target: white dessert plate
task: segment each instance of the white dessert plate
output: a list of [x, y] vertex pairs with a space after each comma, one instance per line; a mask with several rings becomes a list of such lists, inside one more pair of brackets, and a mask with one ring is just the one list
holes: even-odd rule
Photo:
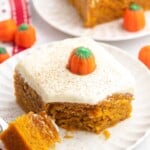
[[[60, 134], [63, 139], [61, 143], [56, 145], [56, 150], [100, 150], [98, 149], [105, 150], [121, 150], [130, 149], [136, 146], [139, 142], [143, 140], [148, 133], [150, 126], [150, 97], [150, 91], [149, 93], [150, 85], [150, 71], [141, 63], [139, 61], [118, 48], [108, 45], [101, 43], [100, 44], [108, 51], [122, 64], [132, 73], [135, 78], [136, 82], [136, 86], [135, 99], [133, 102], [133, 109], [132, 116], [128, 119], [118, 124], [113, 127], [108, 129], [112, 135], [108, 141], [104, 139], [103, 135], [98, 135], [86, 132], [79, 131], [72, 133], [73, 137], [69, 139], [63, 138], [67, 131], [60, 129]], [[14, 56], [4, 63], [0, 65], [0, 116], [8, 122], [12, 120], [19, 115], [21, 115], [23, 112], [20, 107], [16, 104], [15, 100], [13, 84], [13, 74], [14, 68], [18, 61], [27, 55], [29, 55], [31, 51], [36, 50], [42, 51], [44, 49], [48, 48], [51, 44], [47, 44], [40, 47], [35, 48], [25, 51]]]
[[33, 5], [35, 9], [42, 18], [49, 24], [61, 31], [74, 36], [89, 36], [96, 40], [107, 41], [116, 41], [123, 40], [132, 39], [148, 35], [150, 34], [150, 11], [145, 12], [146, 20], [146, 25], [144, 29], [138, 32], [132, 33], [133, 32], [128, 32], [122, 28], [122, 19], [119, 19], [111, 22], [98, 25], [93, 28], [84, 28], [82, 25], [82, 21], [75, 9], [68, 3], [68, 0], [33, 0]]

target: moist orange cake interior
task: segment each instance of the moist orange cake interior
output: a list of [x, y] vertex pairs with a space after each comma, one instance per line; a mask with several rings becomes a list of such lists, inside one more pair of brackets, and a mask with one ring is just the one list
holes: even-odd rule
[[55, 143], [59, 141], [60, 140], [59, 137], [58, 132], [55, 127], [50, 118], [43, 112], [42, 112], [39, 114], [34, 114], [33, 112], [29, 112], [28, 114], [23, 115], [19, 117], [14, 121], [10, 123], [8, 128], [1, 134], [0, 133], [0, 138], [4, 144], [7, 150], [49, 150], [50, 148], [53, 149], [55, 145]]

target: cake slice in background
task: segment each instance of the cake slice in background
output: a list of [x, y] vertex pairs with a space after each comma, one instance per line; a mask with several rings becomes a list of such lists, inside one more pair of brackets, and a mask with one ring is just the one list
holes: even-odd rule
[[[52, 43], [45, 48], [33, 52], [28, 56], [19, 62], [15, 69], [14, 79], [16, 99], [18, 104], [27, 112], [31, 111], [38, 112], [44, 110], [55, 119], [57, 125], [68, 130], [85, 130], [97, 133], [99, 133], [105, 129], [129, 117], [132, 110], [132, 105], [131, 103], [134, 97], [135, 80], [128, 70], [117, 61], [111, 54], [106, 51], [104, 47], [91, 39], [85, 38], [72, 38], [74, 39], [69, 39]], [[87, 69], [91, 71], [87, 74], [83, 73], [87, 73]], [[71, 63], [70, 67], [67, 65]]]
[[49, 149], [54, 150], [55, 144], [56, 142], [60, 141], [60, 139], [58, 133], [58, 129], [57, 131], [56, 126], [53, 122], [50, 117], [49, 117], [43, 112], [42, 112], [38, 114], [34, 114], [33, 112], [28, 112], [30, 113], [21, 116], [17, 118], [16, 119], [15, 121], [11, 122], [6, 130], [0, 134], [0, 140], [1, 140], [4, 147], [8, 150], [51, 150]]
[[123, 16], [124, 9], [128, 8], [131, 2], [132, 3], [136, 3], [138, 4], [146, 10], [149, 10], [150, 8], [150, 1], [148, 0], [69, 0], [72, 4], [77, 10], [81, 17], [82, 17], [84, 26], [87, 27], [92, 27], [98, 24], [99, 24], [114, 20], [115, 19], [117, 19]]

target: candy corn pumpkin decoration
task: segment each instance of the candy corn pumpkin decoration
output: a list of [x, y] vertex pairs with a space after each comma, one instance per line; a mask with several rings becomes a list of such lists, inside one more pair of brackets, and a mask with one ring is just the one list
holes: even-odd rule
[[139, 52], [138, 58], [150, 69], [150, 45], [143, 47]]
[[94, 71], [96, 66], [95, 62], [95, 58], [93, 54], [90, 49], [83, 47], [79, 47], [75, 49], [74, 49], [71, 54], [69, 59], [68, 66], [67, 66], [70, 71], [75, 74], [81, 75], [85, 75], [90, 73]]
[[129, 8], [126, 9], [124, 13], [123, 24], [123, 26], [127, 31], [134, 32], [138, 31], [144, 28], [145, 26], [145, 20], [144, 11], [141, 6], [138, 5], [134, 3], [131, 3], [129, 7]]
[[17, 26], [14, 20], [10, 19], [2, 21], [0, 23], [0, 41], [5, 42], [10, 42], [14, 40], [15, 33], [17, 29]]
[[15, 36], [15, 41], [16, 45], [17, 45], [24, 48], [28, 48], [32, 46], [36, 40], [36, 35], [34, 27], [28, 24], [22, 24], [18, 27], [18, 31], [17, 29]]
[[10, 57], [5, 48], [1, 47], [0, 48], [0, 63], [1, 63]]

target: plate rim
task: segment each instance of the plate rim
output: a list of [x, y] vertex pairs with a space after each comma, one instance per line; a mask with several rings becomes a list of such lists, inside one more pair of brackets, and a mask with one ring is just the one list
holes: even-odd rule
[[[121, 49], [121, 48], [114, 46], [113, 45], [102, 42], [96, 42], [105, 48], [109, 48], [126, 56], [130, 59], [132, 59], [132, 61], [136, 61], [141, 68], [144, 69], [146, 74], [148, 74], [148, 76], [150, 76], [150, 72], [148, 68], [141, 62], [135, 57], [124, 50]], [[19, 53], [6, 60], [6, 61], [1, 64], [0, 65], [0, 69], [4, 66], [8, 64], [12, 64], [11, 63], [15, 58], [15, 60], [18, 59], [17, 61], [17, 63], [19, 59], [20, 60], [19, 56], [20, 57], [21, 55], [21, 58], [26, 57], [26, 56], [31, 54], [33, 51], [34, 50], [39, 48], [39, 49], [43, 47], [46, 47], [52, 44], [53, 43], [57, 42], [56, 41], [52, 41], [52, 42], [47, 43], [37, 46], [35, 46], [31, 48], [26, 49], [26, 50]], [[135, 140], [137, 141], [126, 149], [128, 150], [132, 150], [132, 149], [137, 147], [140, 143], [142, 143], [147, 136], [150, 135], [150, 129], [149, 129], [143, 133], [145, 134], [137, 140]]]

